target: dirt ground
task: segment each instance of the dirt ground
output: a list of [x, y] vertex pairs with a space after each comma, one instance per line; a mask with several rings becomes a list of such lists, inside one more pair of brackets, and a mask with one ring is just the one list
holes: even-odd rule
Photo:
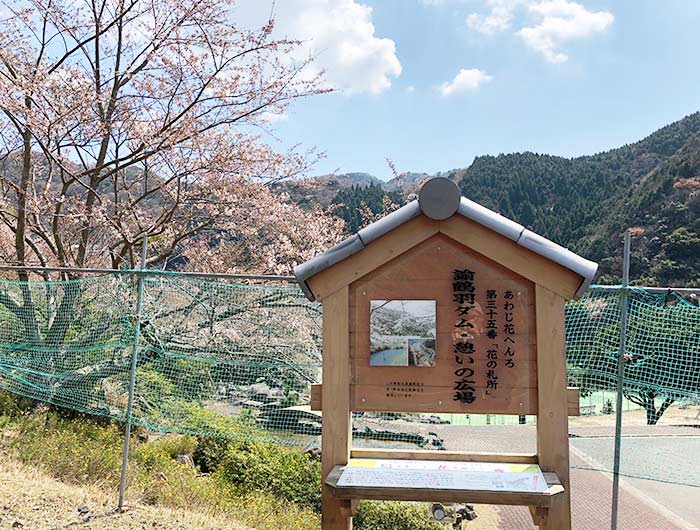
[[3, 460], [0, 464], [0, 530], [52, 530], [74, 528], [97, 530], [146, 530], [161, 529], [165, 530], [216, 529], [244, 530], [245, 527], [228, 520], [203, 514], [141, 505], [132, 506], [124, 513], [115, 513], [118, 491], [105, 491], [95, 487], [80, 486], [62, 483], [41, 472], [13, 461], [7, 461], [6, 455], [2, 455]]

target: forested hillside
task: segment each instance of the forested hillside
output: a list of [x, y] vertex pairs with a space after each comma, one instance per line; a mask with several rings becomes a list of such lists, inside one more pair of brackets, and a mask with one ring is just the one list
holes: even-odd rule
[[[530, 229], [601, 263], [599, 282], [619, 281], [622, 231], [627, 227], [634, 227], [632, 277], [647, 284], [689, 285], [700, 282], [700, 122], [700, 113], [696, 113], [655, 132], [639, 142], [601, 153], [572, 159], [530, 152], [477, 157], [470, 167], [441, 173], [457, 182], [464, 195], [521, 223]], [[335, 212], [346, 220], [349, 229], [355, 229], [357, 218], [351, 211], [361, 201], [377, 202], [378, 190], [376, 185], [369, 189], [354, 187], [341, 190], [333, 202], [347, 204]]]
[[334, 213], [345, 221], [345, 228], [348, 233], [354, 233], [367, 224], [367, 221], [384, 212], [387, 202], [398, 205], [403, 205], [405, 201], [403, 195], [400, 191], [385, 191], [379, 184], [371, 184], [367, 186], [354, 185], [349, 188], [340, 190], [332, 202], [335, 207]]

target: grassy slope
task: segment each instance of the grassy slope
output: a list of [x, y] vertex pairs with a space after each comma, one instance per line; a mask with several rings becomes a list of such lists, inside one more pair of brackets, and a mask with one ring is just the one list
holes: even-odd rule
[[[309, 508], [289, 502], [262, 491], [237, 489], [221, 480], [215, 475], [201, 476], [192, 468], [173, 459], [174, 455], [191, 453], [196, 440], [186, 436], [166, 436], [144, 443], [133, 438], [128, 478], [127, 505], [134, 507], [138, 524], [129, 524], [130, 516], [105, 516], [116, 505], [119, 483], [122, 436], [117, 426], [99, 426], [88, 420], [63, 420], [52, 414], [33, 413], [11, 418], [0, 416], [0, 516], [0, 529], [4, 529], [10, 517], [45, 518], [45, 526], [18, 520], [25, 528], [64, 528], [77, 517], [76, 509], [84, 504], [102, 516], [94, 528], [155, 528], [151, 526], [140, 526], [143, 521], [162, 519], [170, 524], [179, 520], [200, 522], [178, 526], [154, 526], [160, 528], [277, 528], [288, 530], [317, 530], [320, 517]], [[3, 500], [11, 491], [15, 501], [13, 507]]]
[[89, 529], [131, 530], [140, 529], [240, 529], [249, 528], [223, 516], [157, 506], [149, 506], [136, 503], [123, 513], [117, 513], [114, 508], [116, 503], [116, 490], [103, 488], [95, 485], [66, 484], [37, 469], [22, 464], [4, 454], [0, 473], [0, 530], [21, 528], [36, 530], [62, 528], [74, 526]]
[[[51, 413], [36, 412], [9, 417], [0, 415], [0, 528], [26, 529], [63, 528], [79, 525], [97, 529], [178, 528], [269, 528], [289, 530], [320, 529], [320, 517], [313, 509], [313, 495], [303, 500], [319, 486], [303, 474], [308, 469], [290, 455], [278, 463], [264, 452], [248, 453], [230, 449], [224, 468], [209, 475], [201, 475], [189, 466], [175, 462], [174, 455], [191, 453], [197, 441], [188, 436], [170, 435], [145, 442], [133, 439], [127, 495], [128, 514], [114, 514], [118, 490], [121, 432], [114, 426], [99, 426], [88, 420], [64, 420]], [[356, 522], [358, 530], [437, 530], [446, 528], [428, 518], [425, 505], [411, 503], [361, 503]], [[479, 520], [467, 526], [473, 530], [494, 530], [498, 528], [498, 517], [494, 507], [478, 506]], [[289, 484], [272, 484], [285, 476], [301, 484], [302, 490], [291, 492]], [[301, 503], [286, 501], [285, 495], [300, 498]], [[274, 474], [268, 478], [262, 468], [270, 468]], [[79, 514], [80, 507], [85, 507], [85, 515]], [[279, 454], [290, 450], [276, 449]]]
[[[246, 530], [254, 528], [239, 523], [229, 517], [202, 512], [132, 503], [124, 513], [115, 512], [116, 492], [93, 485], [66, 484], [39, 470], [2, 455], [3, 464], [0, 473], [0, 530], [21, 528], [36, 530], [66, 528], [76, 526], [92, 530], [115, 530], [160, 529], [166, 530], [215, 529]], [[475, 506], [479, 518], [468, 526], [471, 530], [495, 530], [499, 529], [497, 512], [492, 506]], [[277, 528], [275, 519], [271, 518], [268, 528]]]

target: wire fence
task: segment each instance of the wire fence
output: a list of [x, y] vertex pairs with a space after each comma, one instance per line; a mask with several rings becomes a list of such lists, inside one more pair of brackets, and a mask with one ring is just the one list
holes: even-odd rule
[[[294, 435], [316, 433], [295, 416], [293, 406], [309, 403], [309, 385], [320, 378], [321, 305], [309, 303], [297, 287], [289, 285], [261, 285], [209, 280], [186, 274], [144, 274], [143, 295], [132, 424], [163, 432], [177, 432], [208, 436], [275, 438], [288, 443], [302, 443], [304, 439]], [[134, 341], [137, 274], [112, 274], [77, 280], [29, 282], [0, 281], [0, 389], [70, 409], [122, 421], [126, 419], [132, 349]]]
[[[143, 278], [143, 296], [131, 423], [157, 431], [265, 440], [294, 446], [320, 442], [321, 414], [310, 410], [310, 385], [321, 380], [321, 305], [307, 301], [300, 290], [280, 276], [268, 281], [221, 275], [214, 277], [156, 271], [124, 271], [75, 280], [20, 282], [0, 279], [0, 389], [92, 415], [126, 421], [129, 390], [129, 376], [136, 324], [137, 278]], [[658, 294], [635, 288], [629, 290], [629, 316], [624, 357], [623, 445], [621, 474], [700, 487], [700, 463], [686, 456], [700, 451], [700, 309], [679, 293]], [[573, 466], [611, 472], [620, 330], [620, 288], [594, 287], [583, 298], [566, 305], [568, 378], [570, 385], [580, 387], [582, 416], [571, 420]], [[495, 449], [530, 450], [535, 447], [533, 420], [502, 416], [390, 414], [356, 414], [353, 427], [356, 446], [403, 445], [428, 449]]]

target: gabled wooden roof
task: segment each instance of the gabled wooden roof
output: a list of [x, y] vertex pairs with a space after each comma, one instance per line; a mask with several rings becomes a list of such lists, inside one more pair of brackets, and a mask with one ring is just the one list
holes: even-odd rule
[[[381, 249], [371, 243], [391, 233], [393, 242], [388, 255], [379, 255], [374, 259], [366, 259], [350, 273], [339, 275], [337, 289], [360, 277], [360, 270], [364, 274], [419, 243], [436, 233], [442, 233], [545, 287], [553, 286], [552, 290], [565, 298], [578, 297], [588, 288], [597, 270], [598, 265], [551, 241], [527, 229], [521, 225], [462, 196], [456, 184], [443, 176], [428, 180], [421, 190], [418, 199], [366, 227], [333, 247], [295, 268], [294, 273], [304, 293], [310, 300], [321, 299], [334, 290], [332, 285], [320, 285], [314, 290], [311, 285], [315, 276], [327, 276], [326, 271], [360, 253], [365, 254], [375, 249], [381, 254]], [[569, 271], [567, 279], [560, 272]], [[523, 248], [519, 254], [517, 247]]]

